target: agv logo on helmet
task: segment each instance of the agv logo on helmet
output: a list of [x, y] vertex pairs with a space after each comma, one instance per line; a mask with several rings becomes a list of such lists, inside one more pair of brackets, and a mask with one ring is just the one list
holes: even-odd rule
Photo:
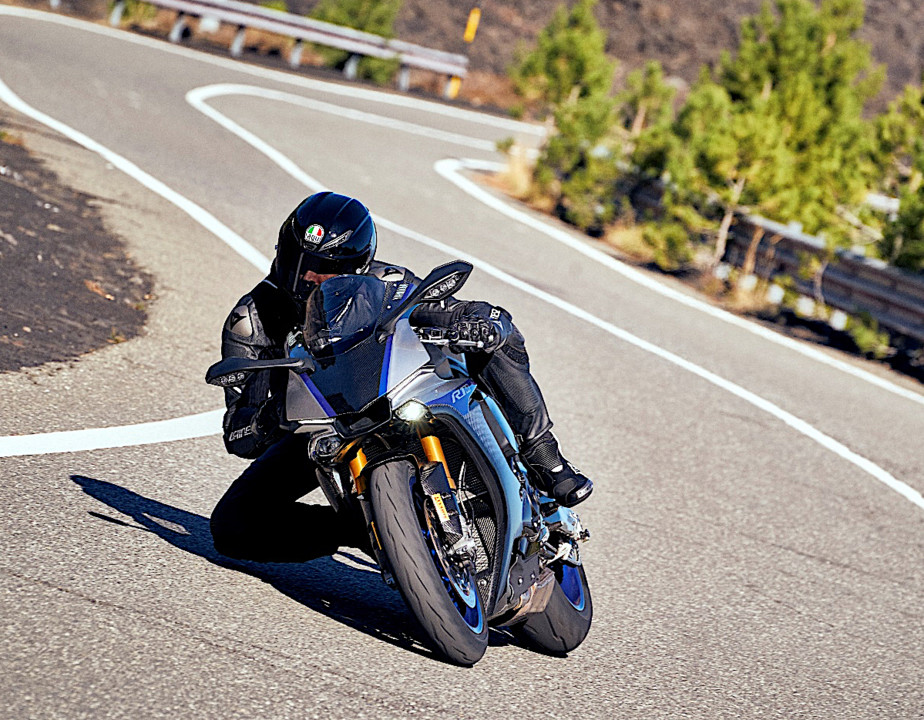
[[313, 224], [306, 229], [302, 244], [304, 248], [312, 251], [325, 250], [341, 245], [349, 240], [354, 230], [348, 230], [338, 235], [332, 232], [329, 239], [322, 243], [326, 233], [325, 229], [320, 224]]
[[303, 246], [312, 249], [316, 249], [323, 239], [325, 234], [325, 230], [320, 224], [312, 224], [306, 229], [303, 240]]

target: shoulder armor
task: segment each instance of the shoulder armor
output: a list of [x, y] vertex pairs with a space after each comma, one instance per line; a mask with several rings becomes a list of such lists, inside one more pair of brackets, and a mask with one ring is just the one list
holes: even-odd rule
[[245, 338], [253, 337], [254, 331], [253, 308], [252, 303], [246, 303], [242, 302], [232, 310], [225, 324], [224, 329], [233, 334]]

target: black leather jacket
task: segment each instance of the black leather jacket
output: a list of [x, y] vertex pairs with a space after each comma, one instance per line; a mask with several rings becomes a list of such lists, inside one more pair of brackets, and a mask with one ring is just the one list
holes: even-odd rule
[[[242, 357], [251, 359], [284, 358], [286, 337], [300, 324], [299, 310], [284, 291], [279, 290], [273, 272], [239, 300], [224, 324], [222, 335], [222, 357]], [[225, 388], [226, 409], [223, 421], [224, 442], [229, 453], [246, 458], [257, 458], [279, 437], [275, 434], [259, 432], [254, 421], [256, 413], [271, 395], [285, 392], [285, 372], [262, 371], [252, 375], [242, 388]], [[429, 303], [418, 307], [411, 316], [412, 325], [447, 328], [460, 318], [476, 316], [488, 319], [501, 310], [483, 302], [467, 302], [450, 299], [441, 303]], [[419, 283], [420, 279], [406, 268], [374, 260], [367, 273], [397, 287], [402, 283]]]

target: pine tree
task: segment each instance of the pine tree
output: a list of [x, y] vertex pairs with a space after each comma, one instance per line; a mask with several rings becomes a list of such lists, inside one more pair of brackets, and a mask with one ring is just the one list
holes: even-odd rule
[[[671, 184], [669, 212], [681, 218], [692, 234], [715, 233], [715, 260], [721, 259], [735, 211], [745, 209], [782, 222], [799, 221], [809, 233], [823, 232], [833, 244], [847, 244], [854, 229], [843, 217], [845, 208], [861, 203], [876, 172], [874, 134], [862, 115], [864, 102], [873, 94], [880, 79], [878, 72], [870, 72], [869, 48], [853, 37], [862, 25], [863, 0], [823, 0], [818, 8], [809, 0], [775, 0], [775, 10], [767, 3], [759, 14], [742, 22], [741, 43], [736, 57], [725, 53], [714, 76], [705, 69], [671, 128], [653, 127], [638, 138], [633, 158], [644, 173], [665, 179]], [[745, 271], [752, 269], [760, 234], [753, 236]]]
[[883, 191], [892, 194], [898, 194], [904, 184], [921, 184], [921, 170], [915, 167], [915, 158], [924, 157], [924, 84], [918, 86], [908, 85], [901, 95], [890, 104], [888, 111], [876, 119], [876, 136], [880, 161], [883, 172], [881, 183]]
[[[924, 272], [924, 184], [919, 183], [916, 187], [910, 184], [903, 188], [900, 197], [900, 207], [897, 217], [886, 226], [880, 246], [880, 251], [887, 260], [896, 266], [918, 272]], [[924, 168], [920, 164], [916, 170], [919, 174]]]
[[625, 90], [618, 94], [616, 99], [623, 128], [628, 131], [629, 137], [636, 138], [645, 130], [655, 126], [665, 126], [672, 121], [672, 104], [676, 93], [675, 89], [664, 81], [663, 68], [658, 61], [648, 61], [644, 68], [632, 71], [627, 77]]
[[611, 89], [615, 63], [606, 58], [605, 49], [606, 35], [597, 22], [593, 12], [597, 0], [578, 0], [570, 11], [564, 3], [557, 8], [550, 22], [539, 34], [535, 48], [527, 53], [520, 53], [518, 59], [509, 72], [517, 92], [529, 104], [544, 114], [567, 101], [606, 96]]
[[794, 215], [775, 219], [800, 221], [808, 233], [823, 232], [838, 245], [849, 240], [850, 230], [839, 209], [861, 202], [876, 172], [872, 127], [862, 117], [864, 103], [876, 93], [883, 77], [880, 69], [871, 69], [869, 46], [854, 37], [863, 24], [864, 0], [822, 0], [818, 8], [809, 0], [775, 0], [776, 15], [766, 4], [760, 14], [742, 23], [742, 42], [736, 57], [723, 56], [717, 80], [727, 91], [734, 102], [753, 107], [758, 100], [765, 102], [767, 115], [774, 117], [783, 130], [786, 147], [791, 154], [799, 198]]

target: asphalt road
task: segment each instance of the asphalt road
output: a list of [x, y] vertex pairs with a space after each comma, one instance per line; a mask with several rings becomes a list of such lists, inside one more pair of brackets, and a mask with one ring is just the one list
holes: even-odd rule
[[[918, 384], [824, 351], [820, 360], [671, 296], [677, 288], [657, 289], [564, 244], [559, 236], [538, 231], [450, 182], [434, 165], [445, 158], [499, 159], [490, 143], [511, 134], [533, 143], [536, 135], [464, 113], [438, 114], [421, 102], [304, 80], [101, 28], [0, 7], [0, 79], [22, 103], [6, 110], [30, 128], [27, 141], [71, 185], [102, 197], [107, 221], [156, 279], [158, 297], [145, 336], [70, 363], [0, 376], [0, 436], [14, 436], [175, 420], [219, 409], [221, 393], [201, 382], [205, 368], [218, 357], [220, 325], [235, 302], [262, 274], [229, 245], [235, 234], [269, 257], [280, 219], [318, 183], [362, 198], [380, 221], [380, 256], [424, 272], [461, 251], [481, 261], [463, 294], [505, 306], [522, 329], [566, 454], [597, 480], [597, 492], [580, 513], [594, 534], [585, 555], [597, 613], [588, 640], [566, 659], [543, 657], [495, 636], [484, 660], [471, 670], [444, 665], [419, 643], [403, 603], [363, 561], [344, 554], [300, 566], [232, 564], [214, 553], [206, 525], [211, 507], [245, 463], [225, 455], [218, 435], [193, 431], [161, 443], [163, 426], [142, 425], [143, 444], [120, 446], [119, 434], [97, 433], [99, 449], [31, 454], [7, 438], [0, 464], [0, 717], [350, 717], [924, 718], [924, 449], [924, 401]], [[56, 121], [84, 135], [162, 183], [160, 194], [122, 171], [120, 161], [66, 139]], [[186, 93], [219, 84], [231, 86], [193, 106]], [[62, 436], [49, 436], [44, 449], [64, 449]]]

